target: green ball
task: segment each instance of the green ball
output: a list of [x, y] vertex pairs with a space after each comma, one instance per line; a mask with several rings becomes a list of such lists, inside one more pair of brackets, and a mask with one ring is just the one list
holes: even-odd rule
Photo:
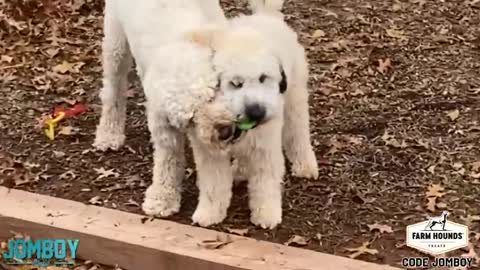
[[257, 123], [255, 123], [257, 122], [252, 120], [246, 119], [247, 120], [242, 120], [242, 121], [238, 123], [237, 127], [242, 130], [248, 130], [254, 128]]

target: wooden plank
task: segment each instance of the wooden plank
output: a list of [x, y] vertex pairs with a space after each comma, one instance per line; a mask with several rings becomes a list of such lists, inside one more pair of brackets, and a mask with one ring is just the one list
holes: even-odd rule
[[[38, 194], [0, 187], [0, 238], [11, 238], [11, 231], [25, 233], [34, 238], [57, 238], [80, 239], [78, 250], [78, 257], [109, 265], [117, 264], [124, 269], [133, 270], [211, 270], [282, 270], [393, 270], [397, 268], [369, 263], [337, 256], [256, 240], [250, 238], [225, 234], [220, 232], [158, 219], [141, 224], [143, 216]], [[218, 249], [208, 249], [198, 244], [206, 240], [215, 240], [219, 236], [223, 239], [229, 237], [234, 241]]]

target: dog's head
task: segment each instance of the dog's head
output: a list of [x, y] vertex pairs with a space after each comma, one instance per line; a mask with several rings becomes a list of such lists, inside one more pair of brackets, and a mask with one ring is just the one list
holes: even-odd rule
[[234, 113], [233, 115], [224, 102], [219, 99], [221, 92], [219, 95], [209, 102], [204, 104], [194, 113], [193, 122], [193, 133], [189, 133], [192, 135], [200, 142], [204, 145], [208, 145], [210, 148], [220, 150], [227, 150], [231, 143], [235, 142], [245, 133], [236, 127]]
[[261, 36], [257, 32], [238, 29], [232, 30], [228, 29], [223, 31], [201, 31], [195, 32], [193, 41], [198, 44], [212, 48], [212, 64], [218, 75], [218, 89], [221, 94], [218, 98], [228, 109], [235, 119], [235, 121], [248, 120], [260, 125], [280, 116], [283, 115], [284, 94], [288, 87], [288, 79], [282, 63], [273, 50], [267, 47]]

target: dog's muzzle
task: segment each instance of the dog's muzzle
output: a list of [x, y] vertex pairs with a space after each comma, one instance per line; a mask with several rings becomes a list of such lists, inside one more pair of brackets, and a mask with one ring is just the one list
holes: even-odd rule
[[216, 129], [218, 133], [218, 139], [221, 141], [229, 143], [234, 143], [239, 140], [239, 139], [245, 132], [240, 129], [234, 125], [220, 125], [216, 127]]

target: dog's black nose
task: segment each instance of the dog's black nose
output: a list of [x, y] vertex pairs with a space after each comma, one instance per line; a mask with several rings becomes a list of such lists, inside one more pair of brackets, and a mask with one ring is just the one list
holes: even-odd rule
[[252, 121], [260, 122], [264, 119], [266, 115], [266, 111], [265, 107], [257, 103], [252, 103], [254, 104], [247, 105], [245, 109], [245, 113], [248, 119]]

